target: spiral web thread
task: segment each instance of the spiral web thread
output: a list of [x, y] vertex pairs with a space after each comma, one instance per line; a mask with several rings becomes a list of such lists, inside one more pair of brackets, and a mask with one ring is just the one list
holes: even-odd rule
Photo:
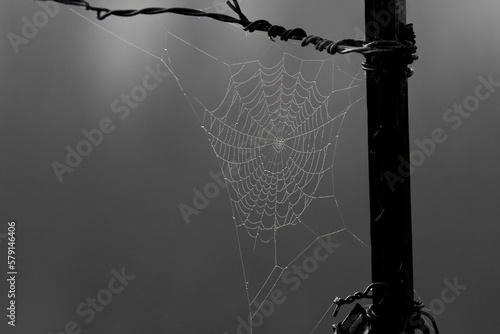
[[[283, 57], [275, 66], [268, 68], [257, 62], [244, 63], [238, 71], [231, 76], [231, 82], [223, 102], [216, 110], [205, 109], [203, 127], [218, 159], [229, 187], [234, 220], [237, 227], [244, 227], [251, 238], [266, 243], [274, 240], [276, 231], [281, 228], [302, 223], [300, 217], [315, 198], [334, 198], [334, 193], [317, 195], [318, 187], [325, 173], [331, 173], [336, 144], [344, 117], [352, 104], [349, 105], [337, 115], [331, 116], [329, 112], [328, 103], [333, 90], [326, 97], [320, 93], [315, 81], [307, 81], [300, 72], [290, 74], [285, 65], [285, 57], [292, 57], [299, 62], [304, 61], [285, 52]], [[248, 66], [256, 65], [256, 72], [249, 78], [239, 78], [239, 74]], [[320, 69], [327, 66], [328, 60], [323, 60]], [[357, 84], [353, 79], [351, 85]]]

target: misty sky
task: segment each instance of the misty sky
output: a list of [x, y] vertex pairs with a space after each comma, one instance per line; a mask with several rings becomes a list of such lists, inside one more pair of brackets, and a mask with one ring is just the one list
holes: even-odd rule
[[[358, 86], [334, 94], [329, 108], [337, 113], [349, 105], [339, 133], [333, 166], [333, 182], [322, 184], [338, 200], [315, 200], [301, 218], [320, 235], [333, 235], [318, 239], [304, 227], [281, 228], [278, 240], [278, 266], [317, 264], [308, 274], [289, 273], [286, 277], [273, 270], [275, 256], [269, 244], [254, 244], [242, 228], [236, 233], [229, 193], [214, 177], [221, 167], [202, 126], [204, 110], [199, 101], [208, 108], [217, 109], [228, 91], [229, 65], [257, 60], [266, 65], [283, 59], [274, 45], [266, 58], [259, 58], [272, 43], [264, 34], [247, 34], [237, 27], [209, 20], [169, 15], [98, 19], [82, 8], [38, 4], [28, 0], [6, 0], [0, 4], [1, 141], [0, 253], [7, 254], [7, 221], [17, 219], [16, 327], [10, 326], [2, 313], [1, 333], [146, 333], [236, 333], [249, 311], [243, 267], [251, 295], [263, 288], [274, 296], [273, 310], [252, 333], [312, 333], [331, 333], [331, 325], [343, 319], [351, 308], [345, 305], [336, 319], [331, 316], [333, 298], [363, 290], [370, 283], [369, 212], [365, 90], [360, 56], [338, 56], [318, 73], [314, 62], [304, 62], [303, 76], [317, 78], [322, 90], [329, 92], [328, 80], [333, 77], [333, 89], [345, 89], [355, 78]], [[409, 80], [410, 146], [417, 159], [411, 174], [415, 288], [420, 299], [434, 311], [441, 333], [490, 333], [494, 328], [496, 309], [500, 226], [499, 222], [500, 118], [498, 111], [500, 103], [500, 3], [493, 0], [408, 0], [408, 21], [414, 23], [420, 60], [411, 65], [416, 74]], [[360, 38], [364, 25], [363, 1], [240, 0], [242, 8], [250, 20], [262, 19], [291, 28], [296, 26], [329, 39]], [[222, 9], [220, 1], [114, 1], [94, 0], [92, 4], [112, 8], [133, 8], [153, 6]], [[178, 205], [194, 206], [196, 192], [212, 182], [221, 188], [187, 223]], [[329, 56], [295, 44], [278, 41], [278, 45], [297, 59], [324, 60]], [[0, 288], [1, 309], [6, 313], [8, 284], [3, 279]], [[441, 140], [426, 146], [438, 130]], [[6, 273], [6, 255], [2, 255], [1, 269]], [[268, 276], [277, 285], [263, 283]]]

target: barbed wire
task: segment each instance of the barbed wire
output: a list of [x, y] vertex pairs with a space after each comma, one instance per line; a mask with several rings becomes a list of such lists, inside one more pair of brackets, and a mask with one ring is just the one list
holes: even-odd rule
[[[406, 322], [409, 323], [411, 328], [420, 330], [426, 334], [430, 332], [424, 320], [421, 316], [423, 315], [429, 319], [436, 334], [439, 334], [437, 323], [432, 315], [424, 309], [424, 305], [422, 302], [414, 301], [412, 296], [405, 292], [400, 291], [399, 289], [383, 282], [373, 282], [362, 292], [356, 292], [344, 298], [336, 297], [333, 302], [337, 305], [336, 309], [334, 310], [333, 317], [336, 317], [342, 305], [351, 304], [356, 300], [367, 299], [371, 299], [374, 297], [370, 293], [374, 288], [379, 287], [386, 289], [399, 294], [405, 297], [410, 305], [409, 304], [410, 313], [406, 318]], [[369, 318], [378, 318], [378, 316], [375, 312], [372, 304], [367, 310], [367, 314]]]
[[169, 8], [154, 7], [139, 9], [128, 9], [112, 10], [105, 8], [92, 6], [89, 2], [82, 0], [34, 0], [37, 1], [51, 1], [67, 5], [71, 5], [83, 7], [87, 10], [96, 12], [98, 20], [103, 20], [111, 16], [126, 17], [130, 17], [140, 15], [154, 15], [166, 13], [171, 13], [180, 15], [200, 17], [205, 17], [224, 22], [238, 24], [242, 26], [244, 31], [252, 32], [257, 31], [267, 32], [271, 40], [275, 41], [278, 36], [282, 41], [295, 40], [301, 41], [301, 46], [304, 47], [310, 44], [315, 45], [315, 49], [321, 52], [326, 51], [331, 55], [338, 54], [358, 53], [366, 56], [384, 53], [401, 53], [406, 63], [410, 64], [419, 57], [415, 55], [416, 49], [413, 31], [411, 23], [405, 28], [412, 31], [408, 34], [409, 40], [404, 42], [379, 40], [368, 43], [362, 40], [344, 39], [337, 42], [314, 35], [308, 35], [302, 28], [288, 29], [279, 25], [274, 25], [265, 20], [250, 21], [243, 13], [237, 0], [227, 1], [227, 5], [239, 16], [236, 18], [225, 14], [215, 13], [209, 13], [201, 10], [177, 7]]

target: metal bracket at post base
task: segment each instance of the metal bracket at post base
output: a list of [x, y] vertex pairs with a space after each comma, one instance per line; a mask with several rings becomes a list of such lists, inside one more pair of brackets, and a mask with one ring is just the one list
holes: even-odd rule
[[[373, 311], [372, 306], [364, 307], [359, 304], [356, 304], [347, 317], [340, 323], [332, 325], [335, 334], [372, 334], [374, 333], [372, 325], [376, 322], [384, 320], [377, 318]], [[411, 332], [417, 330], [424, 334], [431, 334], [430, 329], [418, 311], [407, 317], [407, 325], [401, 329], [401, 333], [407, 333], [406, 330]], [[436, 334], [439, 334], [436, 323], [432, 317], [425, 312], [422, 312], [431, 319]]]
[[370, 319], [367, 314], [365, 308], [359, 304], [356, 304], [355, 306], [348, 316], [340, 323], [333, 325], [334, 334], [368, 334], [371, 329], [371, 324]]

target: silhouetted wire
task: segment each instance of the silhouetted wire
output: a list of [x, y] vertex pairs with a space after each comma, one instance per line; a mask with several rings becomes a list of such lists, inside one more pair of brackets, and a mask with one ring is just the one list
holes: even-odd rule
[[[351, 39], [344, 39], [336, 42], [314, 35], [308, 35], [302, 28], [288, 29], [278, 25], [273, 25], [265, 20], [250, 21], [242, 12], [237, 0], [227, 1], [227, 5], [240, 17], [238, 18], [232, 17], [228, 15], [216, 13], [209, 13], [196, 9], [173, 7], [175, 8], [167, 8], [153, 7], [141, 9], [111, 10], [107, 8], [95, 7], [83, 0], [34, 0], [37, 1], [51, 1], [67, 5], [71, 5], [85, 7], [86, 10], [97, 12], [97, 19], [102, 20], [110, 16], [129, 17], [140, 15], [154, 15], [166, 13], [170, 13], [189, 16], [205, 17], [228, 23], [233, 23], [241, 25], [244, 31], [252, 32], [257, 31], [267, 32], [269, 37], [274, 41], [277, 36], [283, 41], [294, 40], [300, 40], [302, 48], [312, 43], [318, 51], [326, 51], [332, 55], [337, 53], [341, 54], [356, 53], [367, 55], [371, 55], [380, 53], [395, 52], [403, 53], [410, 64], [419, 57], [415, 56], [416, 49], [414, 35], [410, 33], [409, 36], [413, 35], [413, 39], [404, 42], [394, 41], [386, 41], [382, 40], [366, 43], [364, 41]], [[411, 23], [406, 28], [412, 31]], [[379, 69], [373, 68], [365, 68], [373, 71]]]

